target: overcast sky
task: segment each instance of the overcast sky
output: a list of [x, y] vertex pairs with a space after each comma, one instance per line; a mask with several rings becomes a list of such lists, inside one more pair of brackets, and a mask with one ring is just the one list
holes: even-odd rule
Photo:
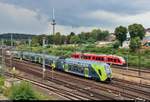
[[138, 23], [142, 24], [146, 28], [150, 27], [150, 0], [0, 0], [0, 33], [14, 32], [19, 33], [25, 33], [40, 34], [44, 33], [48, 34], [52, 33], [52, 28], [51, 24], [52, 16], [52, 8], [55, 8], [55, 16], [57, 25], [56, 26], [56, 32], [60, 32], [64, 34], [68, 34], [72, 31], [76, 33], [83, 32], [90, 31], [95, 28], [99, 28], [103, 30], [108, 30], [113, 33], [115, 28], [120, 25], [127, 26], [133, 23]]

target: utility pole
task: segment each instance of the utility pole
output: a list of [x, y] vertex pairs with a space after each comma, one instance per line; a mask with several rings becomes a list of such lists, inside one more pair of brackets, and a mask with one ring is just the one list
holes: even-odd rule
[[43, 37], [43, 80], [45, 77], [45, 70], [46, 72], [45, 65], [45, 37]]

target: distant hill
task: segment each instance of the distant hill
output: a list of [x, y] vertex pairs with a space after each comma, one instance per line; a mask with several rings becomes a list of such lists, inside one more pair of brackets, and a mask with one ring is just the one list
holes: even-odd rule
[[11, 39], [11, 34], [13, 35], [13, 39], [17, 40], [26, 39], [32, 38], [32, 37], [36, 35], [30, 34], [25, 34], [13, 33], [2, 33], [4, 34], [0, 34], [0, 39]]

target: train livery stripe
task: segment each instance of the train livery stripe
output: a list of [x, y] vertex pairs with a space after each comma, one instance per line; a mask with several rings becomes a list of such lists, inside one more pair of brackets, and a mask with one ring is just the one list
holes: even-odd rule
[[84, 68], [84, 75], [85, 77], [89, 77], [89, 69], [88, 68]]
[[53, 70], [54, 69], [56, 68], [55, 63], [52, 63], [51, 65]]
[[69, 64], [65, 64], [64, 66], [64, 70], [67, 72], [68, 72], [68, 68], [69, 70], [68, 65]]
[[[104, 71], [104, 67], [101, 66], [96, 64], [92, 64], [93, 71], [94, 69], [95, 71], [99, 77], [101, 81], [105, 81], [107, 79], [107, 75], [105, 74], [104, 73], [105, 69]], [[100, 76], [99, 69], [101, 71], [101, 75]], [[101, 67], [100, 69], [98, 68]]]

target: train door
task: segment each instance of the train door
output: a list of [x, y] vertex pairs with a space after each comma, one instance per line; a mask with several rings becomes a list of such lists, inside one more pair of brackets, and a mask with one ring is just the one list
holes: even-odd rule
[[68, 68], [69, 70], [68, 64], [65, 64], [64, 67], [65, 72], [68, 72]]
[[41, 64], [42, 64], [43, 59], [41, 59], [43, 58], [39, 56], [38, 62]]
[[35, 56], [34, 61], [35, 62], [37, 62], [37, 56]]
[[84, 73], [85, 77], [88, 77], [89, 75], [89, 69], [88, 68], [84, 68]]
[[56, 68], [60, 70], [64, 70], [63, 67], [64, 69], [63, 64], [64, 66], [64, 61], [61, 59], [60, 59], [56, 61]]

